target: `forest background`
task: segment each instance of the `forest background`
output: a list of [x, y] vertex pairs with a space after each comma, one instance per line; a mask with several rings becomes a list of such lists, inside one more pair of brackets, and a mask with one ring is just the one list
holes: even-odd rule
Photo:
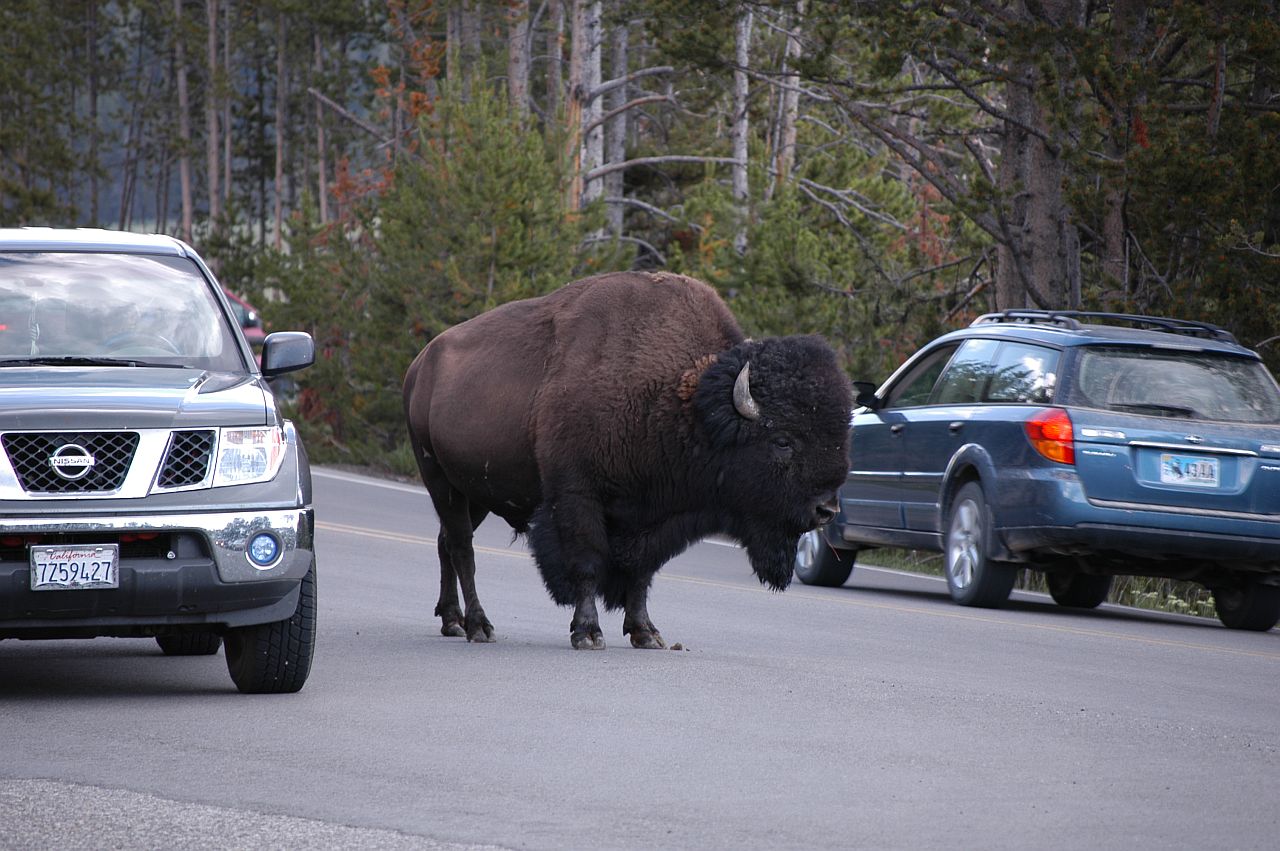
[[1275, 0], [969, 0], [965, 2], [830, 0], [5, 0], [0, 5], [0, 225], [96, 226], [171, 233], [194, 244], [228, 286], [258, 304], [271, 328], [308, 330], [318, 342], [318, 363], [300, 376], [295, 412], [314, 458], [409, 471], [399, 390], [404, 367], [436, 332], [502, 302], [545, 292], [579, 276], [614, 269], [670, 269], [706, 279], [722, 292], [750, 335], [819, 331], [835, 345], [852, 377], [881, 380], [921, 343], [986, 311], [1020, 307], [1097, 309], [1171, 315], [1219, 323], [1279, 365], [1280, 215], [1280, 11]]

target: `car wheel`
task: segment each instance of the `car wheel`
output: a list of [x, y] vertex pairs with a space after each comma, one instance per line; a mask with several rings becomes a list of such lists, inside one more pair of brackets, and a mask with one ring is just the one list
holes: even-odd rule
[[840, 587], [847, 581], [855, 565], [856, 550], [836, 548], [830, 544], [821, 530], [814, 529], [806, 533], [800, 538], [794, 565], [796, 576], [803, 584], [828, 587]]
[[1222, 624], [1228, 628], [1253, 631], [1268, 631], [1280, 621], [1280, 587], [1251, 583], [1212, 589], [1217, 614]]
[[1096, 575], [1073, 572], [1053, 572], [1046, 575], [1047, 586], [1054, 601], [1061, 606], [1088, 609], [1095, 608], [1106, 600], [1112, 585], [1113, 577], [1109, 575]]
[[1016, 578], [1016, 568], [1011, 564], [994, 561], [989, 558], [991, 531], [991, 521], [981, 486], [973, 481], [961, 487], [952, 504], [945, 539], [946, 578], [952, 599], [961, 606], [998, 607], [1004, 604], [1008, 598]]
[[300, 691], [308, 677], [313, 655], [316, 633], [316, 572], [314, 562], [302, 581], [297, 608], [290, 618], [272, 623], [229, 629], [225, 637], [227, 666], [234, 683], [242, 693], [290, 693]]
[[216, 654], [221, 646], [222, 640], [220, 636], [211, 632], [186, 632], [167, 635], [157, 636], [156, 641], [165, 656], [196, 656]]

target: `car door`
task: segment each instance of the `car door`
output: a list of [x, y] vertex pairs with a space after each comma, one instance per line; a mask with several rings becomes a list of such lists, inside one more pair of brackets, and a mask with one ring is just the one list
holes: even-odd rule
[[935, 384], [959, 344], [947, 344], [923, 351], [901, 368], [878, 394], [883, 401], [876, 409], [861, 409], [853, 416], [850, 455], [850, 474], [841, 496], [844, 513], [851, 525], [896, 530], [903, 529], [902, 484], [905, 455], [904, 431], [908, 413], [928, 402]]
[[995, 466], [1012, 464], [1024, 445], [1023, 430], [1026, 417], [1037, 407], [1052, 401], [1061, 351], [1042, 345], [1010, 340], [970, 339], [959, 349], [936, 385], [928, 405], [909, 412], [906, 433], [902, 491], [905, 529], [933, 533], [941, 532], [941, 495], [953, 459], [962, 448], [975, 444]]
[[927, 404], [903, 411], [902, 446], [903, 456], [901, 490], [904, 528], [935, 533], [939, 525], [938, 508], [943, 477], [954, 454], [973, 434], [966, 426], [973, 418], [992, 374], [995, 354], [1000, 344], [998, 340], [973, 337], [962, 344], [951, 359], [934, 387]]

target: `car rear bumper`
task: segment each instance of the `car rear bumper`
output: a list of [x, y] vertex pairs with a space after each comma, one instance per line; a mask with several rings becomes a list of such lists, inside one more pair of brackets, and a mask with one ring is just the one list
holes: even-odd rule
[[1084, 523], [1071, 527], [1021, 527], [996, 530], [1012, 554], [1042, 552], [1087, 555], [1093, 553], [1111, 553], [1124, 555], [1137, 560], [1154, 560], [1179, 562], [1202, 561], [1248, 565], [1257, 570], [1280, 572], [1280, 541], [1276, 538], [1188, 531], [1141, 526]]
[[[288, 618], [296, 608], [300, 582], [313, 564], [314, 512], [309, 508], [204, 513], [109, 516], [84, 515], [49, 518], [0, 518], [0, 637], [63, 637], [147, 634], [172, 627], [209, 625], [229, 627], [271, 622]], [[73, 540], [120, 545], [118, 589], [30, 590], [30, 563], [24, 554], [27, 543]], [[273, 534], [282, 548], [278, 560], [266, 568], [258, 568], [246, 557], [248, 542], [259, 533]]]

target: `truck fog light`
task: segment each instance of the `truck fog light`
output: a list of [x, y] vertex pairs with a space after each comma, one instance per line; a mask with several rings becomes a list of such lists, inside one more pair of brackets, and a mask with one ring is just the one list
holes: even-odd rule
[[257, 567], [265, 569], [275, 564], [281, 553], [281, 546], [279, 540], [271, 533], [258, 533], [251, 538], [247, 550], [247, 555], [250, 561]]

